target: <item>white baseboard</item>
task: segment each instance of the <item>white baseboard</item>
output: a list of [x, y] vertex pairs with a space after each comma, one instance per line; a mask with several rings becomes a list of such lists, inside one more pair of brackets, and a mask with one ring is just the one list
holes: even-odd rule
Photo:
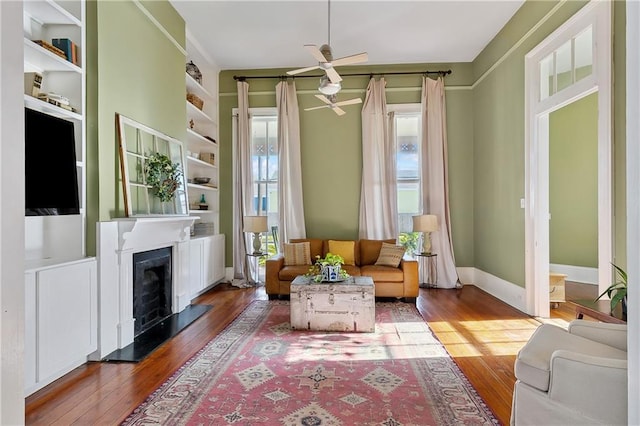
[[519, 286], [483, 271], [472, 267], [457, 268], [460, 279], [464, 284], [472, 284], [513, 307], [525, 313], [525, 288]]
[[576, 282], [588, 284], [598, 285], [598, 269], [596, 268], [557, 264], [550, 264], [550, 271], [553, 272], [567, 275], [566, 280]]

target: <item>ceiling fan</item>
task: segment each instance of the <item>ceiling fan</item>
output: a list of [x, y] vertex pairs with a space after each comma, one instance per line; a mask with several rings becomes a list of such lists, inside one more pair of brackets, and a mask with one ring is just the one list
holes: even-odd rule
[[319, 99], [326, 104], [316, 107], [306, 108], [305, 111], [318, 110], [316, 109], [328, 108], [332, 109], [338, 116], [343, 116], [346, 112], [339, 107], [343, 106], [363, 103], [362, 100], [358, 98], [337, 102], [337, 98], [335, 94], [327, 96], [328, 95], [320, 95], [316, 94], [315, 97]]
[[[332, 95], [336, 93], [340, 90], [340, 83], [342, 79], [334, 67], [338, 66], [355, 64], [368, 61], [368, 54], [365, 52], [337, 59], [334, 61], [330, 44], [330, 35], [331, 31], [330, 22], [330, 0], [328, 0], [328, 41], [319, 48], [315, 45], [305, 45], [304, 48], [318, 61], [318, 65], [294, 70], [286, 72], [289, 75], [294, 75], [317, 69], [324, 70], [328, 78], [327, 82], [323, 84], [322, 78], [319, 90], [326, 95]], [[330, 81], [331, 85], [326, 84]]]

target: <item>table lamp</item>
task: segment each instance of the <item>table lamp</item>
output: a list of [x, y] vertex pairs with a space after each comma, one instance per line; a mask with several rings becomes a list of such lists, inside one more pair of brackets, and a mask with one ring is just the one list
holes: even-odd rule
[[431, 244], [430, 233], [439, 229], [438, 225], [437, 216], [433, 215], [421, 215], [417, 216], [413, 216], [413, 232], [423, 232], [423, 243], [422, 254], [431, 254]]
[[244, 227], [243, 231], [249, 233], [254, 233], [253, 242], [254, 255], [262, 254], [260, 233], [268, 231], [267, 216], [244, 216]]

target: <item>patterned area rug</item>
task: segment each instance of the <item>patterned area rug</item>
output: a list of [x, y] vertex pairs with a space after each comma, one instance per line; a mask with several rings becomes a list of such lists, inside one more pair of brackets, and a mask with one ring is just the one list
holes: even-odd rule
[[289, 303], [285, 301], [255, 301], [219, 335], [210, 342], [153, 394], [124, 421], [124, 425], [160, 424], [227, 425], [252, 425], [257, 424], [280, 425], [491, 425], [499, 423], [439, 342], [433, 335], [413, 305], [400, 302], [376, 303], [376, 333], [342, 333], [292, 330], [289, 323]]

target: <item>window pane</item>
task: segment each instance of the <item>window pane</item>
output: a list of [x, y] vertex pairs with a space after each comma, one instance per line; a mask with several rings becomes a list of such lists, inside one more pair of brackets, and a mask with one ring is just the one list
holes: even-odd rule
[[554, 94], [554, 54], [552, 53], [549, 55], [540, 62], [540, 100], [543, 100], [550, 96]]
[[568, 87], [573, 83], [572, 50], [572, 41], [568, 41], [556, 50], [556, 73], [557, 87], [556, 92]]
[[412, 216], [420, 213], [420, 148], [420, 138], [421, 118], [419, 112], [411, 113], [396, 114], [394, 123], [396, 148], [397, 187], [398, 229], [401, 234], [412, 231]]
[[575, 74], [576, 82], [592, 74], [593, 61], [592, 40], [592, 27], [590, 27], [575, 38], [574, 42], [575, 56]]

